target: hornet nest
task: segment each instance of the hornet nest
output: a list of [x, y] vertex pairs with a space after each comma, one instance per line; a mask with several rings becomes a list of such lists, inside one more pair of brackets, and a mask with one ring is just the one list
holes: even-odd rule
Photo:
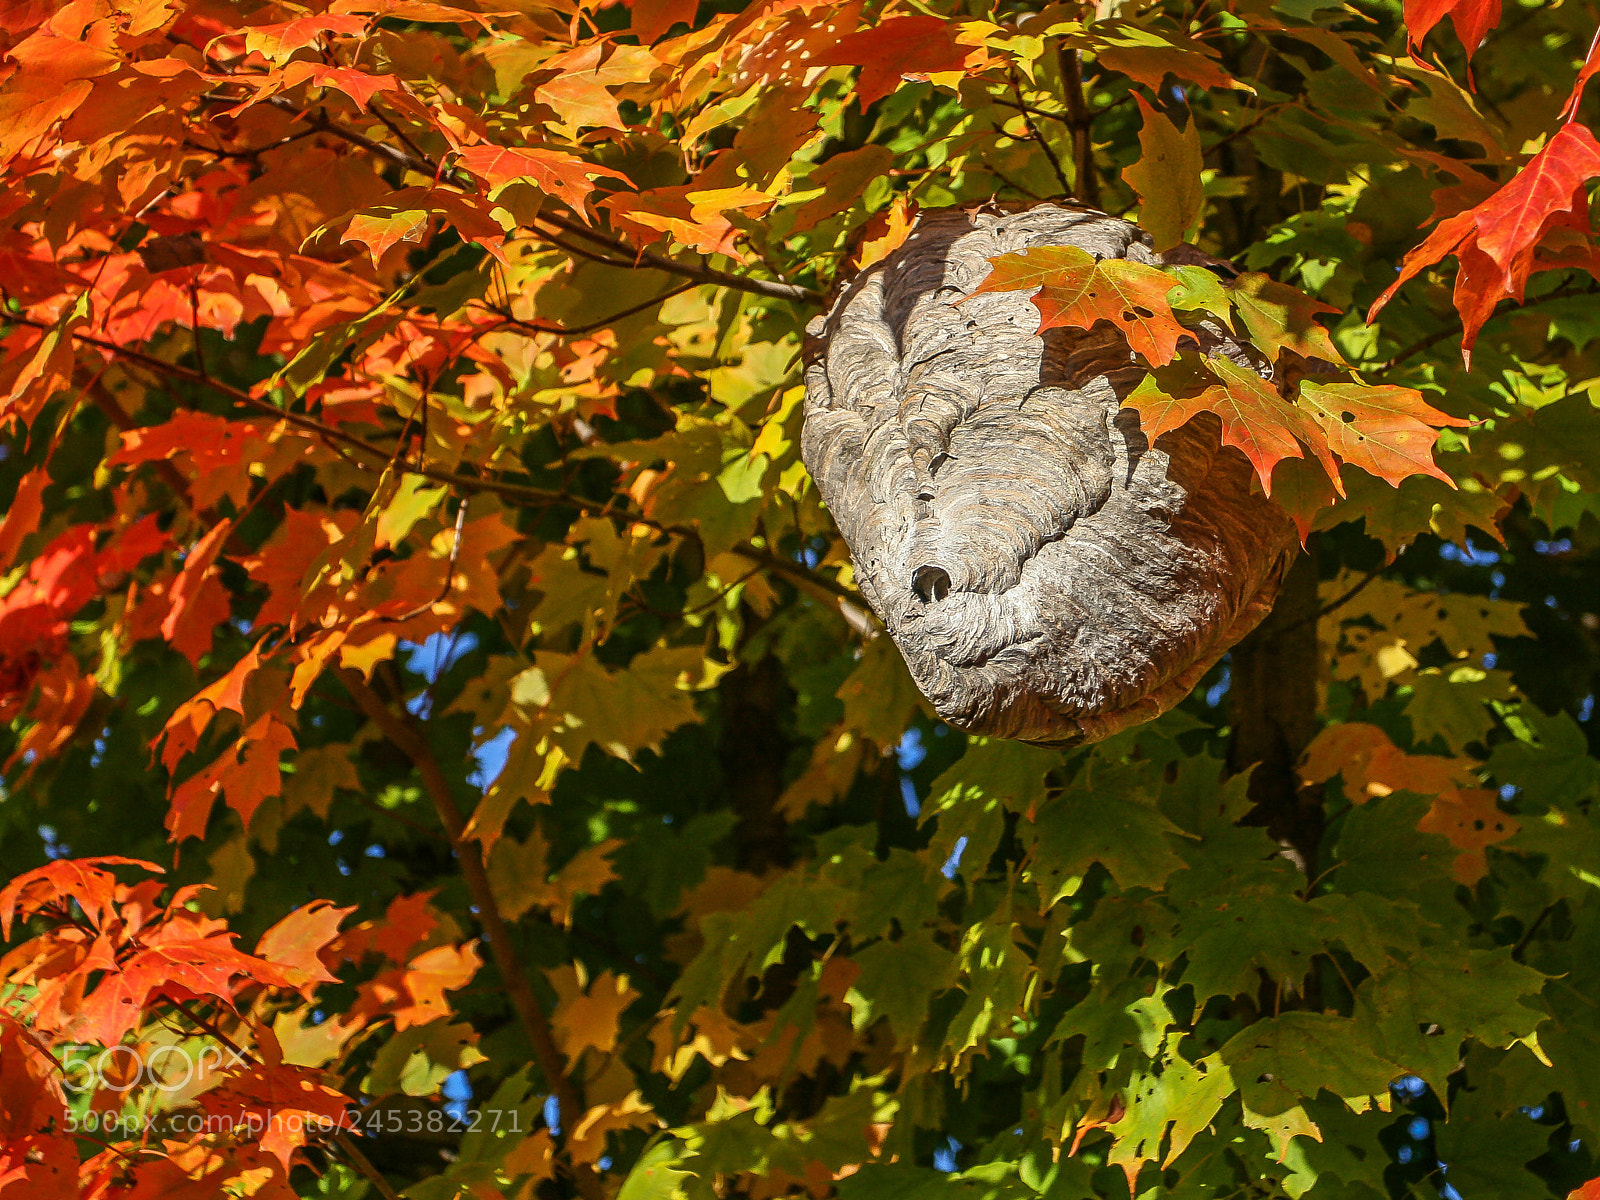
[[[987, 277], [990, 257], [1037, 247], [1075, 245], [1095, 255], [1157, 265], [1197, 261], [1192, 247], [1155, 256], [1138, 226], [1094, 211], [1043, 204], [1009, 214], [991, 207], [925, 211], [901, 248], [842, 285], [831, 311], [808, 329], [803, 456], [851, 551], [860, 590], [894, 638], [916, 683], [946, 721], [975, 733], [1061, 746], [1096, 740], [1160, 714], [1187, 694], [1210, 666], [1267, 614], [1295, 548], [1289, 519], [1252, 486], [1252, 469], [1241, 454], [1220, 449], [1218, 420], [1208, 413], [1150, 443], [1123, 399], [1147, 373], [1114, 326], [1036, 331], [1040, 319], [1026, 291], [986, 293], [963, 300]], [[1213, 322], [1187, 325], [1199, 348], [1268, 374], [1269, 369]]]

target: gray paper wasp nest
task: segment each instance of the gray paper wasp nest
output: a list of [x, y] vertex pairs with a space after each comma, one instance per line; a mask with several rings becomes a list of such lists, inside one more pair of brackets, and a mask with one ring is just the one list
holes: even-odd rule
[[[1292, 527], [1280, 510], [1251, 487], [1252, 470], [1241, 454], [1219, 448], [1219, 425], [1208, 415], [1148, 443], [1135, 412], [1119, 404], [1145, 374], [1118, 330], [1104, 321], [1091, 330], [1059, 328], [1038, 336], [1039, 316], [1026, 291], [982, 294], [958, 304], [990, 273], [987, 258], [1056, 244], [1160, 265], [1137, 226], [1099, 213], [1046, 204], [1016, 213], [972, 209], [925, 211], [902, 248], [844, 285], [829, 314], [809, 328], [803, 456], [852, 552], [860, 589], [898, 645], [918, 686], [946, 720], [968, 731], [1047, 744], [1090, 742], [1157, 715], [1185, 696], [1207, 669], [1267, 613], [1294, 548]], [[1193, 326], [1199, 348], [1243, 362], [1254, 361], [1218, 325]]]

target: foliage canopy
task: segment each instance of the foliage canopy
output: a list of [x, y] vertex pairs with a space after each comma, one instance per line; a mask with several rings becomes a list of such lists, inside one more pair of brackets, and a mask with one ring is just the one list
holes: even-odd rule
[[[1579, 6], [1491, 0], [1166, 0], [1061, 4], [436, 0], [27, 0], [0, 11], [0, 721], [0, 843], [11, 880], [0, 899], [0, 1192], [21, 1197], [709, 1197], [1037, 1197], [1593, 1197], [1600, 1132], [1600, 838], [1596, 749], [1600, 328], [1589, 184], [1599, 175], [1593, 14]], [[893, 250], [923, 207], [1055, 197], [1130, 215], [1164, 248], [1188, 241], [1243, 272], [1109, 268], [1065, 254], [998, 261], [986, 288], [1032, 287], [1045, 325], [1113, 321], [1153, 371], [1128, 402], [1153, 431], [1214, 411], [1309, 546], [1273, 620], [1168, 716], [1094, 747], [1067, 753], [968, 738], [933, 721], [855, 591], [848, 556], [798, 459], [803, 331], [838, 281]], [[1224, 320], [1282, 369], [1280, 387], [1185, 351], [1175, 312]]]

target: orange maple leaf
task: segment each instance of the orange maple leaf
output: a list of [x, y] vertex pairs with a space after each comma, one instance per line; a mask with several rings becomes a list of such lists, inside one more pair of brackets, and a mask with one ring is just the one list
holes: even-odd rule
[[1140, 413], [1140, 430], [1152, 441], [1203, 412], [1212, 412], [1222, 420], [1221, 444], [1239, 449], [1255, 468], [1267, 495], [1271, 494], [1273, 467], [1285, 458], [1303, 458], [1302, 446], [1311, 448], [1331, 479], [1337, 481], [1338, 471], [1324, 437], [1310, 415], [1283, 397], [1273, 383], [1221, 356], [1190, 360], [1187, 356], [1174, 370], [1149, 374], [1123, 402]]
[[1432, 453], [1442, 426], [1467, 427], [1471, 422], [1450, 416], [1430, 406], [1416, 390], [1394, 385], [1368, 385], [1348, 382], [1323, 384], [1307, 379], [1299, 387], [1299, 401], [1321, 427], [1331, 451], [1344, 461], [1396, 486], [1407, 476], [1417, 474], [1434, 476], [1455, 489], [1455, 481], [1435, 464]]
[[518, 180], [527, 180], [543, 191], [561, 200], [577, 211], [582, 211], [598, 177], [610, 177], [626, 181], [626, 176], [611, 168], [600, 166], [564, 152], [535, 147], [509, 147], [485, 144], [464, 148], [459, 155], [460, 165], [493, 188]]
[[308, 998], [317, 983], [335, 981], [336, 977], [328, 970], [321, 957], [322, 952], [338, 938], [338, 926], [355, 907], [336, 907], [328, 900], [318, 899], [301, 906], [268, 929], [257, 942], [255, 955], [283, 969], [286, 978], [304, 978], [299, 990]]
[[1104, 319], [1122, 331], [1131, 347], [1156, 367], [1173, 360], [1179, 339], [1190, 334], [1177, 322], [1167, 298], [1178, 281], [1158, 268], [1121, 259], [1097, 259], [1079, 247], [1057, 246], [1001, 255], [989, 260], [993, 270], [970, 295], [1036, 288], [1032, 301], [1041, 314], [1040, 332], [1060, 326], [1090, 328]]

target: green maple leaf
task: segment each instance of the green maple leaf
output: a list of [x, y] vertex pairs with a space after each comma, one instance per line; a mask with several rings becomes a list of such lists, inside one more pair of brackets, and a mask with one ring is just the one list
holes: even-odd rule
[[1494, 1196], [1497, 1200], [1544, 1200], [1551, 1195], [1547, 1182], [1527, 1166], [1550, 1152], [1550, 1128], [1516, 1113], [1487, 1112], [1470, 1091], [1452, 1102], [1449, 1120], [1435, 1125], [1435, 1146], [1440, 1160], [1448, 1165], [1446, 1179], [1462, 1195]]
[[914, 1042], [926, 1019], [934, 997], [955, 984], [956, 959], [954, 953], [940, 944], [929, 929], [914, 929], [896, 941], [880, 940], [863, 948], [852, 957], [860, 969], [849, 996], [853, 1025], [859, 1031], [881, 1016], [887, 1018], [899, 1044], [908, 1046]]
[[1539, 972], [1512, 960], [1510, 948], [1451, 953], [1445, 946], [1433, 946], [1423, 954], [1400, 960], [1358, 985], [1356, 1017], [1364, 1029], [1381, 1038], [1385, 1053], [1443, 1093], [1446, 1076], [1455, 1069], [1461, 1042], [1470, 1037], [1488, 1046], [1505, 1047], [1531, 1036], [1547, 1014], [1525, 1003], [1541, 993], [1546, 978]]
[[1155, 804], [1156, 789], [1144, 764], [1129, 766], [1102, 765], [1084, 773], [1040, 807], [1029, 828], [1019, 827], [1018, 836], [1033, 841], [1027, 875], [1041, 884], [1047, 904], [1075, 891], [1081, 878], [1095, 862], [1104, 865], [1122, 887], [1158, 887], [1183, 864], [1169, 838], [1184, 835]]
[[1260, 272], [1249, 272], [1235, 280], [1231, 289], [1235, 309], [1254, 346], [1276, 362], [1285, 349], [1306, 358], [1316, 358], [1342, 366], [1343, 360], [1326, 331], [1314, 318], [1319, 314], [1337, 314], [1338, 310]]
[[694, 1173], [677, 1165], [683, 1158], [681, 1145], [670, 1141], [663, 1141], [648, 1149], [633, 1166], [619, 1191], [617, 1200], [682, 1200], [686, 1195], [685, 1182], [694, 1177]]
[[1546, 715], [1533, 705], [1524, 703], [1507, 716], [1507, 723], [1515, 737], [1496, 746], [1488, 761], [1488, 769], [1495, 778], [1525, 789], [1532, 801], [1563, 808], [1574, 807], [1600, 790], [1600, 765], [1589, 755], [1587, 741], [1578, 725], [1565, 713]]
[[1468, 744], [1481, 742], [1495, 725], [1495, 717], [1490, 708], [1491, 703], [1508, 699], [1512, 693], [1511, 674], [1465, 664], [1444, 669], [1432, 668], [1417, 672], [1410, 684], [1411, 695], [1406, 709], [1419, 745], [1439, 737], [1453, 753], [1461, 753]]
[[949, 857], [963, 838], [967, 840], [961, 860], [970, 873], [981, 871], [987, 864], [1003, 832], [1005, 811], [1036, 811], [1046, 796], [1045, 775], [1062, 763], [1061, 754], [1015, 742], [996, 739], [972, 739], [963, 757], [933, 781], [926, 816], [938, 816], [938, 825], [930, 846], [934, 854]]
[[[1236, 1091], [1233, 1075], [1216, 1055], [1190, 1063], [1177, 1048], [1186, 1035], [1176, 1032], [1168, 1036], [1162, 1056], [1148, 1072], [1136, 1071], [1122, 1093], [1127, 1112], [1112, 1127], [1115, 1140], [1107, 1161], [1124, 1169], [1132, 1192], [1143, 1163], [1159, 1161], [1164, 1167], [1179, 1157], [1214, 1118], [1224, 1101]], [[1170, 1126], [1170, 1142], [1164, 1156], [1161, 1148]]]
[[1454, 889], [1449, 874], [1456, 850], [1440, 835], [1419, 832], [1416, 826], [1429, 809], [1430, 801], [1401, 791], [1353, 807], [1344, 817], [1334, 851], [1341, 865], [1331, 881], [1338, 891], [1351, 894], [1368, 892], [1387, 897], [1415, 899], [1427, 904]]
[[1233, 1037], [1217, 1054], [1231, 1072], [1249, 1110], [1267, 1116], [1290, 1112], [1325, 1088], [1355, 1108], [1364, 1108], [1385, 1094], [1390, 1083], [1405, 1071], [1374, 1040], [1374, 1031], [1363, 1022], [1326, 1013], [1290, 1012], [1255, 1022]]
[[1144, 122], [1139, 135], [1140, 155], [1131, 166], [1124, 169], [1123, 177], [1140, 197], [1139, 223], [1152, 235], [1155, 250], [1164, 251], [1186, 240], [1199, 219], [1204, 199], [1201, 180], [1202, 152], [1198, 126], [1191, 118], [1181, 132], [1168, 116], [1150, 106], [1138, 93], [1134, 93]]

